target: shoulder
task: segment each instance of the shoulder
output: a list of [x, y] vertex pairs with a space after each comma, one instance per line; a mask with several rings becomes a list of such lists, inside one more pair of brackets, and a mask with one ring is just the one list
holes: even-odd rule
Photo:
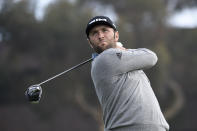
[[108, 55], [112, 54], [123, 51], [123, 50], [116, 48], [111, 48], [109, 49], [108, 49], [102, 52], [100, 55]]
[[114, 63], [119, 56], [120, 58], [119, 54], [120, 56], [122, 51], [120, 49], [112, 48], [111, 48], [106, 50], [101, 53], [93, 60], [92, 65], [94, 66], [98, 65], [96, 66], [108, 66], [112, 64], [114, 64]]
[[104, 51], [98, 56], [98, 60], [101, 61], [105, 61], [110, 62], [111, 61], [112, 62], [117, 59], [118, 59], [122, 56], [123, 50], [116, 48], [111, 48], [109, 49], [108, 49]]

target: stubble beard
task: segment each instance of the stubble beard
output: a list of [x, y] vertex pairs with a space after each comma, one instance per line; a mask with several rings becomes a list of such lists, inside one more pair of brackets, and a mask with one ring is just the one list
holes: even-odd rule
[[103, 48], [99, 46], [95, 46], [93, 47], [96, 53], [97, 52], [99, 54], [103, 52], [103, 51], [107, 49], [114, 48], [116, 47], [116, 42], [114, 41], [113, 43], [109, 43], [109, 44], [104, 47], [106, 48]]
[[[95, 50], [95, 52], [99, 54], [103, 52], [105, 50], [111, 48], [116, 48], [115, 34], [115, 30], [114, 32], [114, 40], [110, 43], [108, 45], [107, 44], [105, 48], [103, 48], [99, 46], [94, 46], [94, 44], [90, 44], [92, 45], [94, 50]], [[90, 43], [91, 43], [91, 42], [90, 41]]]

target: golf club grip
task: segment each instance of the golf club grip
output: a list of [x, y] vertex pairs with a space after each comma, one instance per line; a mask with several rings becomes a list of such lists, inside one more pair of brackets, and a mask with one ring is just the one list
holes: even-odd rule
[[67, 73], [72, 70], [87, 63], [93, 60], [93, 58], [91, 58], [87, 60], [83, 62], [82, 62], [79, 64], [74, 66], [69, 69], [65, 70], [65, 71], [58, 74], [42, 82], [36, 85], [38, 85], [39, 86], [45, 83], [58, 77], [66, 73]]

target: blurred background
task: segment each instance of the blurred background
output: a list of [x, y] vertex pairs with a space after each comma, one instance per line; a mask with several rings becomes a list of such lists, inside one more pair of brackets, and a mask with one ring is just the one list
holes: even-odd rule
[[89, 58], [93, 52], [86, 41], [85, 28], [88, 21], [92, 16], [99, 15], [106, 15], [116, 22], [120, 36], [120, 40], [126, 48], [148, 48], [156, 52], [159, 58], [157, 65], [153, 68], [145, 71], [150, 79], [152, 86], [159, 101], [162, 110], [171, 127], [171, 131], [197, 131], [197, 106], [196, 102], [197, 98], [197, 90], [196, 86], [197, 70], [197, 0], [115, 0], [117, 1], [109, 0], [0, 0], [0, 87], [1, 91], [0, 100], [0, 131], [63, 131], [103, 131], [102, 112], [96, 96], [90, 74], [91, 63], [90, 63], [67, 74], [43, 85], [43, 93], [42, 98], [39, 104], [32, 104], [28, 103], [24, 95], [24, 91], [31, 85], [36, 84], [81, 62]]

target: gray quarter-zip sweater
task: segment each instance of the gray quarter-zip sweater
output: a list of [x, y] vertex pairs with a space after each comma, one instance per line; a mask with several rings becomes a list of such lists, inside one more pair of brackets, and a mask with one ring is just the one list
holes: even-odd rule
[[159, 104], [155, 95], [152, 89], [149, 81], [143, 70], [151, 67], [155, 65], [157, 61], [157, 57], [156, 54], [149, 50], [144, 48], [123, 50], [114, 48], [111, 48], [106, 50], [97, 56], [92, 63], [91, 75], [99, 101], [101, 105], [103, 112], [103, 118], [105, 127], [105, 131], [158, 131], [169, 130], [169, 126], [164, 117], [161, 111]]

